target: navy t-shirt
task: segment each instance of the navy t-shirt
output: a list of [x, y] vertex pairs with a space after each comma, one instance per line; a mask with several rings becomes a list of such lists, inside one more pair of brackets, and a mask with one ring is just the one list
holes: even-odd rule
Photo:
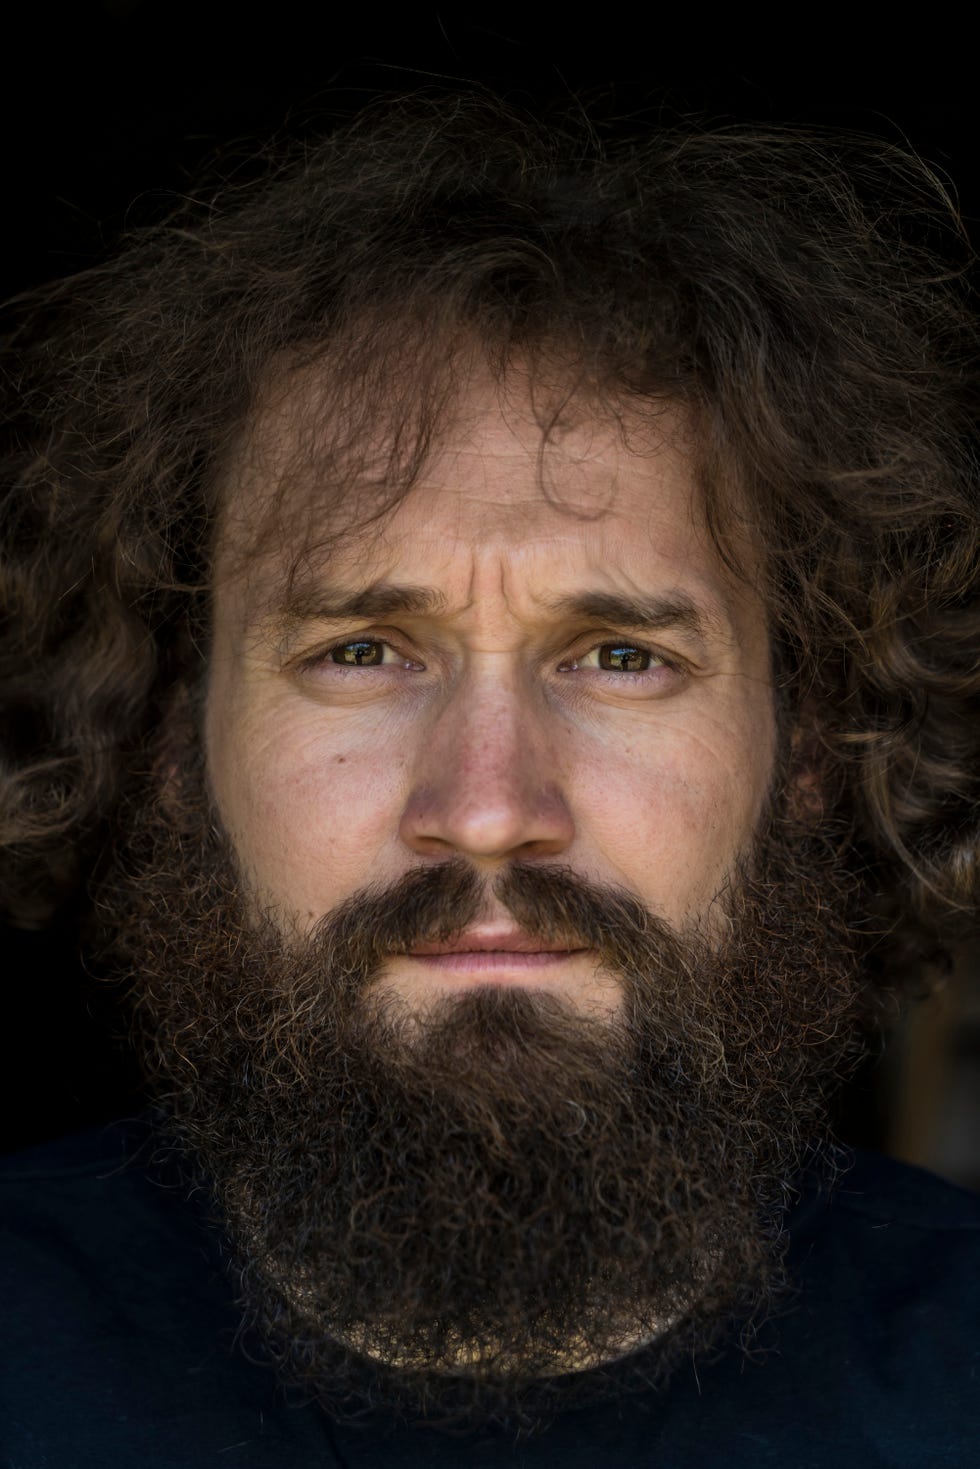
[[4, 1469], [379, 1469], [507, 1465], [519, 1469], [706, 1469], [886, 1469], [976, 1469], [980, 1455], [980, 1198], [884, 1156], [859, 1152], [831, 1197], [809, 1184], [789, 1219], [795, 1305], [772, 1324], [776, 1348], [755, 1361], [733, 1348], [714, 1364], [683, 1367], [665, 1388], [604, 1408], [567, 1411], [539, 1438], [517, 1445], [505, 1434], [485, 1430], [459, 1440], [419, 1426], [394, 1432], [333, 1424], [315, 1404], [293, 1405], [268, 1368], [249, 1361], [234, 1344], [238, 1318], [216, 1240], [179, 1191], [162, 1186], [145, 1167], [150, 1150], [133, 1145], [140, 1131], [115, 1125], [16, 1154], [1, 1163], [3, 1364], [0, 1374], [0, 1449]]

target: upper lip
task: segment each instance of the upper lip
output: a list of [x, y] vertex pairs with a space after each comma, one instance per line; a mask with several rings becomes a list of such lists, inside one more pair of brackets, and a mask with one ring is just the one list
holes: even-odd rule
[[451, 942], [418, 943], [409, 952], [413, 955], [434, 955], [455, 953], [501, 951], [520, 953], [543, 952], [566, 952], [576, 949], [576, 945], [565, 942], [548, 942], [533, 938], [518, 929], [477, 928], [466, 932]]

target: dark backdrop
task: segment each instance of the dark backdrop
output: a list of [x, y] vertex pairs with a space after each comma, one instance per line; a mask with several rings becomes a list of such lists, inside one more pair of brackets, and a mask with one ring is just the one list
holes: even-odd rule
[[[869, 39], [856, 55], [853, 35], [807, 27], [788, 35], [731, 30], [724, 36], [703, 12], [638, 23], [635, 13], [603, 7], [540, 21], [495, 10], [464, 21], [445, 11], [396, 20], [286, 4], [263, 8], [83, 0], [69, 8], [42, 4], [15, 14], [2, 94], [5, 214], [2, 295], [84, 268], [109, 250], [123, 227], [159, 218], [171, 193], [186, 191], [209, 158], [228, 173], [240, 167], [253, 145], [277, 133], [315, 135], [380, 91], [483, 82], [519, 102], [578, 96], [612, 114], [695, 114], [707, 119], [820, 123], [904, 139], [951, 178], [971, 230], [980, 212], [976, 91], [966, 38], [925, 30], [905, 45], [893, 33]], [[122, 1025], [110, 994], [84, 972], [72, 926], [68, 920], [48, 934], [3, 933], [2, 1147], [14, 1147], [139, 1106], [132, 1065], [114, 1035]], [[840, 1099], [838, 1129], [848, 1140], [880, 1146], [886, 1134], [888, 1104], [879, 1062], [872, 1058]]]

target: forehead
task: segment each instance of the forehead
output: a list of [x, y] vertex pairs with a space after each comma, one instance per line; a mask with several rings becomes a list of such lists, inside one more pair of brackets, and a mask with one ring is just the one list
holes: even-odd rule
[[676, 588], [703, 607], [707, 619], [721, 621], [746, 591], [734, 582], [708, 536], [690, 424], [679, 407], [665, 403], [615, 410], [583, 395], [543, 395], [527, 374], [515, 369], [503, 381], [477, 371], [461, 386], [439, 424], [414, 424], [415, 436], [392, 418], [364, 421], [359, 441], [330, 422], [317, 398], [316, 383], [297, 381], [262, 405], [230, 482], [216, 574], [217, 590], [230, 587], [247, 623], [266, 623], [324, 586], [350, 590], [398, 580], [442, 589], [457, 607], [496, 589], [514, 600], [541, 600], [546, 591], [574, 592], [577, 580], [594, 590], [625, 593]]

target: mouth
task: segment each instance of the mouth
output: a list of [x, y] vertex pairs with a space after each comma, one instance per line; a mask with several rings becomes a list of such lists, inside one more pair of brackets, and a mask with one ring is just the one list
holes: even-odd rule
[[471, 951], [466, 950], [435, 954], [409, 954], [411, 960], [436, 970], [469, 973], [486, 973], [501, 974], [508, 972], [521, 974], [557, 967], [567, 960], [586, 951], [582, 949], [568, 950], [547, 950], [523, 952], [491, 950]]
[[435, 971], [489, 975], [502, 980], [509, 975], [520, 978], [536, 972], [557, 968], [570, 959], [588, 951], [582, 947], [536, 940], [517, 930], [495, 930], [486, 929], [467, 932], [451, 943], [419, 944], [406, 955], [415, 962]]

